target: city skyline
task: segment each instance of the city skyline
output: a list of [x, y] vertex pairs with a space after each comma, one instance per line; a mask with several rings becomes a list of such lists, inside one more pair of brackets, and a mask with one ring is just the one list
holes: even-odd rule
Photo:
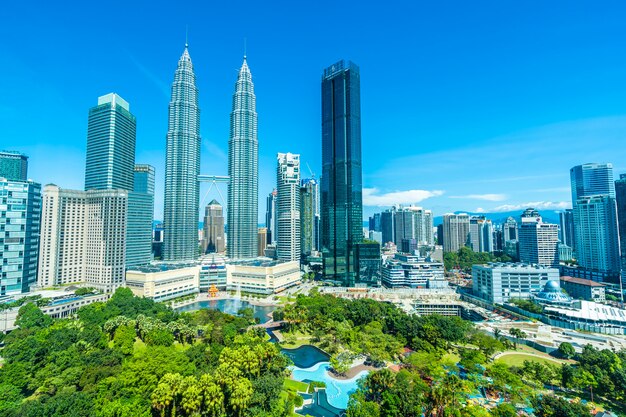
[[[257, 21], [259, 14], [275, 22], [298, 15], [292, 10], [279, 10], [272, 16], [249, 4], [251, 12], [236, 29], [216, 18], [233, 12], [228, 5], [212, 13], [215, 25], [201, 25], [201, 13], [172, 11], [178, 24], [171, 25], [171, 17], [153, 10], [128, 33], [100, 37], [88, 29], [109, 17], [109, 10], [72, 25], [72, 36], [62, 24], [52, 27], [50, 22], [65, 22], [61, 9], [33, 15], [19, 44], [7, 45], [1, 58], [7, 79], [16, 80], [6, 90], [15, 100], [0, 116], [0, 122], [7, 126], [5, 147], [30, 155], [32, 180], [78, 190], [85, 156], [85, 109], [92, 106], [92, 98], [113, 90], [132, 103], [137, 117], [137, 158], [156, 167], [155, 219], [163, 219], [164, 139], [168, 89], [175, 60], [184, 44], [185, 23], [189, 23], [189, 41], [198, 74], [202, 114], [202, 173], [225, 174], [232, 78], [243, 53], [245, 36], [248, 40], [248, 57], [255, 69], [260, 116], [263, 121], [259, 163], [259, 223], [263, 223], [264, 199], [274, 186], [274, 153], [298, 130], [299, 138], [288, 151], [301, 154], [303, 162], [320, 178], [319, 76], [323, 67], [343, 56], [358, 62], [362, 70], [364, 201], [364, 218], [390, 203], [415, 203], [433, 210], [436, 217], [448, 211], [509, 211], [532, 206], [543, 209], [570, 207], [568, 168], [586, 162], [613, 162], [616, 177], [626, 169], [619, 161], [626, 157], [626, 151], [610, 146], [625, 135], [626, 117], [621, 97], [626, 93], [626, 55], [619, 41], [625, 34], [616, 13], [606, 10], [567, 10], [556, 4], [516, 9], [515, 26], [502, 8], [469, 10], [459, 3], [457, 17], [435, 6], [403, 5], [406, 17], [393, 14], [400, 24], [411, 16], [430, 16], [422, 25], [393, 24], [389, 33], [368, 34], [365, 23], [352, 34], [338, 34], [328, 48], [319, 48], [332, 35], [297, 19], [272, 33]], [[384, 86], [403, 81], [402, 71], [391, 72], [386, 69], [391, 62], [410, 66], [413, 74], [402, 93]], [[11, 3], [2, 13], [9, 17], [0, 32], [8, 37], [25, 8]], [[364, 23], [391, 18], [388, 10], [376, 14], [367, 6], [353, 12]], [[327, 23], [349, 7], [343, 5], [325, 14], [312, 7], [305, 11]], [[121, 24], [137, 17], [140, 10], [131, 5]], [[493, 40], [482, 26], [497, 28], [501, 39]], [[62, 59], [79, 49], [85, 60]], [[459, 25], [456, 35], [443, 33], [446, 25]], [[298, 67], [296, 74], [276, 70], [287, 65]], [[53, 44], [56, 55], [37, 53]], [[388, 140], [400, 141], [401, 146], [380, 146]], [[223, 45], [210, 41], [223, 31]], [[280, 87], [297, 81], [295, 92]], [[15, 85], [36, 85], [18, 93]], [[492, 160], [487, 170], [481, 162], [488, 156]], [[297, 34], [286, 39], [282, 30]], [[297, 100], [299, 106], [280, 106]], [[167, 19], [167, 31], [158, 27]], [[462, 62], [461, 71], [450, 62]], [[77, 83], [85, 88], [64, 88]], [[59, 158], [47, 158], [53, 150]], [[75, 47], [88, 43], [91, 49]], [[212, 192], [206, 200], [219, 197]], [[41, 60], [46, 71], [37, 68]], [[406, 123], [413, 125], [407, 134]]]

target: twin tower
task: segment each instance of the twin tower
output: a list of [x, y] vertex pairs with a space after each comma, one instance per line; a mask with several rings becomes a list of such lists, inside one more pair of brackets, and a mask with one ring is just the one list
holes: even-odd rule
[[[200, 110], [198, 104], [198, 93], [193, 66], [188, 50], [188, 44], [179, 60], [172, 85], [166, 142], [166, 153], [164, 226], [165, 230], [163, 259], [167, 261], [195, 260], [198, 256], [199, 183], [201, 142], [200, 131]], [[256, 101], [251, 75], [245, 57], [237, 78], [231, 111], [228, 157], [228, 172], [229, 178], [227, 215], [228, 235], [227, 256], [233, 260], [257, 257], [258, 197], [258, 147]]]

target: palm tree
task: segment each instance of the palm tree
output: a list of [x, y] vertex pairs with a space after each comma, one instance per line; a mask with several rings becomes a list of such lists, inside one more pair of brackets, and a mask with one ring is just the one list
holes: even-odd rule
[[203, 397], [204, 403], [203, 410], [207, 411], [209, 416], [217, 416], [223, 414], [224, 404], [224, 393], [213, 377], [209, 374], [203, 374], [199, 380], [199, 386]]
[[229, 402], [232, 408], [232, 409], [236, 411], [237, 415], [241, 415], [248, 405], [252, 397], [253, 393], [252, 383], [246, 378], [239, 378], [232, 384]]
[[182, 399], [181, 404], [183, 408], [188, 415], [196, 416], [200, 414], [202, 403], [203, 395], [202, 397], [202, 392], [195, 378], [189, 377], [193, 379], [193, 383], [190, 380], [185, 390], [182, 394]]
[[169, 386], [164, 383], [159, 383], [156, 388], [153, 392], [151, 396], [152, 404], [153, 408], [159, 410], [161, 417], [165, 417], [165, 414], [167, 409], [174, 399], [174, 394], [171, 390]]

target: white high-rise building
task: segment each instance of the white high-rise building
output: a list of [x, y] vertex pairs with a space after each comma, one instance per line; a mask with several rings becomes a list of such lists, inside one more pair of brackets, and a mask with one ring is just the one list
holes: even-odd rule
[[87, 191], [65, 190], [55, 185], [45, 185], [43, 194], [42, 217], [38, 275], [38, 286], [43, 287], [78, 282], [84, 282], [103, 291], [112, 291], [123, 284], [125, 267], [126, 231], [128, 204], [128, 192], [123, 190], [93, 190]]
[[455, 252], [468, 243], [470, 220], [470, 216], [464, 213], [460, 214], [454, 214], [451, 213], [443, 215], [443, 227], [444, 237], [443, 246], [444, 252]]
[[519, 237], [519, 253], [520, 261], [525, 263], [552, 266], [558, 266], [559, 262], [558, 237], [558, 225], [543, 222], [542, 218], [535, 209], [529, 208], [523, 214], [521, 219], [522, 221], [518, 229]]
[[300, 210], [300, 155], [289, 153], [279, 153], [277, 157], [277, 203], [276, 207], [277, 227], [277, 256], [278, 260], [295, 261], [300, 260], [301, 251], [300, 242], [301, 237]]

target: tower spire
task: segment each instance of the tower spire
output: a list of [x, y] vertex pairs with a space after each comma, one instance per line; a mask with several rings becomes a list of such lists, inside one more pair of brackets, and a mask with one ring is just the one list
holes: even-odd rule
[[247, 37], [244, 37], [244, 53], [243, 57], [245, 61], [247, 57]]
[[185, 44], [185, 48], [188, 48], [188, 25], [186, 25], [186, 29]]

